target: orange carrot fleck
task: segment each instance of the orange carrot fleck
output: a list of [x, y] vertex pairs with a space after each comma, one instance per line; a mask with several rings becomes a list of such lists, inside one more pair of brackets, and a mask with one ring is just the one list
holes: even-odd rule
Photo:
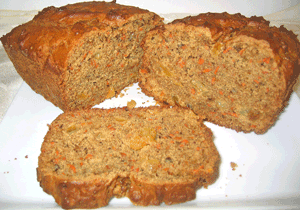
[[233, 48], [231, 47], [229, 47], [222, 52], [225, 54], [230, 50]]
[[212, 69], [205, 69], [201, 72], [206, 73], [212, 71]]
[[165, 168], [162, 170], [167, 171], [169, 170], [169, 168]]
[[239, 51], [239, 54], [242, 55], [244, 53], [245, 49], [243, 49]]
[[139, 31], [143, 31], [143, 28], [141, 27], [140, 26]]
[[200, 58], [199, 57], [198, 64], [201, 65], [205, 62], [204, 59]]
[[59, 151], [57, 149], [56, 151], [56, 155], [58, 156], [59, 155]]
[[244, 83], [241, 84], [243, 87], [247, 85]]
[[141, 69], [140, 72], [144, 74], [147, 74], [149, 72], [145, 69]]
[[185, 61], [181, 61], [179, 64], [179, 65], [182, 69], [186, 64], [186, 62]]
[[187, 144], [190, 142], [186, 139], [185, 139], [180, 142]]
[[126, 153], [120, 153], [122, 157], [126, 157], [127, 156]]
[[223, 95], [224, 94], [223, 91], [222, 92], [220, 89], [219, 94]]
[[54, 145], [56, 143], [52, 142], [51, 141], [51, 145]]
[[80, 166], [83, 166], [83, 162], [80, 162]]
[[136, 168], [136, 172], [139, 172], [139, 168]]
[[169, 136], [174, 137], [174, 134], [169, 134]]
[[200, 147], [196, 147], [196, 150], [199, 151], [200, 151]]
[[158, 130], [162, 129], [162, 127], [160, 126], [156, 126], [157, 131]]
[[254, 82], [258, 84], [259, 84], [259, 81], [255, 79]]
[[213, 77], [211, 81], [212, 85], [215, 84], [216, 80], [215, 76], [214, 79]]
[[174, 144], [175, 143], [172, 139], [170, 142], [170, 143]]
[[269, 57], [265, 58], [264, 57], [263, 62], [264, 62], [268, 64], [270, 63], [271, 58]]
[[91, 154], [87, 154], [85, 158], [85, 159], [89, 159], [93, 158], [93, 155]]
[[218, 66], [217, 65], [215, 72], [214, 70], [214, 74], [218, 74], [217, 73], [220, 67]]
[[161, 145], [158, 143], [156, 146], [157, 149], [161, 149]]
[[194, 88], [191, 89], [191, 94], [193, 94], [193, 96], [196, 92]]
[[74, 165], [68, 164], [68, 165], [73, 172], [76, 173], [76, 169]]

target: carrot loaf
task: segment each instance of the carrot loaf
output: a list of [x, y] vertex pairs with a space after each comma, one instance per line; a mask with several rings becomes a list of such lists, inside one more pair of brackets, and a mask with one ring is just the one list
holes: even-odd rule
[[162, 18], [151, 12], [136, 7], [120, 5], [115, 2], [98, 2], [94, 1], [72, 4], [57, 8], [52, 6], [44, 9], [40, 12], [29, 22], [15, 28], [9, 33], [1, 38], [4, 47], [16, 70], [34, 91], [40, 94], [64, 111], [91, 107], [113, 96], [127, 86], [137, 81], [140, 59], [143, 53], [140, 43], [146, 32], [158, 25], [163, 24]]
[[150, 107], [130, 109], [125, 108], [109, 109], [95, 109], [66, 112], [53, 121], [42, 145], [37, 167], [38, 180], [44, 191], [52, 195], [57, 203], [64, 208], [95, 208], [106, 206], [112, 197], [128, 197], [133, 204], [143, 206], [152, 205], [181, 203], [195, 199], [197, 189], [203, 186], [206, 187], [214, 182], [218, 176], [220, 156], [213, 142], [211, 130], [203, 124], [201, 119], [190, 110], [177, 107], [172, 108]]
[[140, 70], [140, 85], [145, 93], [152, 96], [161, 103], [173, 106], [177, 105], [190, 108], [196, 113], [204, 117], [209, 121], [219, 125], [234, 129], [238, 131], [249, 132], [253, 131], [258, 134], [264, 133], [274, 124], [280, 113], [287, 104], [294, 84], [300, 72], [299, 63], [299, 42], [295, 34], [282, 27], [278, 28], [269, 26], [269, 22], [260, 17], [247, 18], [239, 14], [231, 15], [227, 13], [206, 13], [175, 20], [169, 24], [155, 28], [147, 35], [142, 43], [145, 51], [143, 59], [143, 66]]

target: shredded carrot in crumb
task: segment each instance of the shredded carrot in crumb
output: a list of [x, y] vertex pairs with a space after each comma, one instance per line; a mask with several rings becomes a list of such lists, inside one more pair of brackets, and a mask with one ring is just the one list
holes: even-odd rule
[[217, 73], [220, 67], [218, 66], [217, 65], [215, 72], [214, 70], [214, 74], [218, 74]]
[[85, 158], [85, 159], [89, 159], [93, 157], [93, 155], [91, 154], [87, 154]]
[[83, 162], [80, 162], [80, 166], [83, 166]]
[[269, 88], [266, 88], [266, 92], [269, 92]]
[[270, 63], [271, 58], [269, 57], [265, 58], [264, 57], [263, 62], [264, 62], [268, 64]]
[[169, 136], [174, 137], [174, 134], [169, 134]]
[[147, 74], [148, 73], [146, 69], [141, 69], [140, 72], [144, 74]]
[[206, 73], [212, 71], [212, 69], [205, 69], [201, 72]]
[[50, 143], [53, 145], [56, 143], [52, 142]]
[[231, 47], [229, 47], [222, 52], [225, 54], [230, 50], [233, 48]]
[[169, 170], [169, 168], [165, 168], [162, 170], [167, 171]]
[[239, 51], [239, 54], [242, 55], [244, 53], [245, 49], [243, 49]]
[[201, 65], [206, 61], [204, 59], [200, 58], [199, 57], [198, 64]]
[[190, 142], [186, 139], [185, 139], [180, 142], [187, 144]]
[[59, 155], [59, 151], [57, 149], [56, 151], [56, 155]]
[[254, 82], [258, 84], [259, 84], [259, 81], [255, 79]]
[[240, 84], [244, 87], [246, 84], [244, 83]]
[[162, 127], [160, 126], [156, 126], [157, 131], [158, 130], [162, 129]]
[[194, 88], [191, 89], [191, 94], [193, 94], [193, 96], [196, 92]]
[[200, 151], [200, 147], [196, 147], [196, 150], [199, 151]]
[[223, 91], [220, 90], [219, 92], [222, 96], [223, 95]]
[[175, 143], [172, 139], [170, 142], [170, 143], [174, 144]]
[[215, 84], [216, 78], [214, 78], [216, 77], [212, 78], [211, 83], [214, 84]]
[[181, 61], [179, 64], [179, 65], [182, 69], [186, 64], [186, 62], [185, 61]]
[[73, 172], [76, 173], [76, 169], [74, 165], [68, 164], [68, 165]]
[[136, 168], [136, 172], [139, 172], [139, 168]]
[[251, 128], [256, 128], [258, 126], [254, 125], [251, 125]]
[[157, 149], [161, 149], [161, 145], [159, 143], [156, 145]]

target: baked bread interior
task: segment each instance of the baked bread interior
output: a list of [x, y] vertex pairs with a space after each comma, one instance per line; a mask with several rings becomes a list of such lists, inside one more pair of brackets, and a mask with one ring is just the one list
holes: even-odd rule
[[189, 107], [197, 114], [203, 116], [209, 121], [213, 123], [247, 133], [253, 131], [258, 134], [266, 132], [275, 122], [279, 114], [287, 104], [294, 84], [300, 72], [299, 63], [299, 42], [296, 35], [282, 27], [278, 28], [269, 26], [269, 22], [260, 17], [247, 18], [239, 14], [231, 15], [227, 13], [207, 13], [176, 20], [166, 25], [157, 27], [148, 33], [143, 42], [145, 53], [143, 59], [143, 67], [140, 71], [140, 85], [146, 94], [153, 97], [162, 104], [173, 106]]
[[52, 6], [44, 9], [40, 12], [30, 21], [13, 29], [12, 31], [1, 38], [4, 47], [16, 70], [32, 89], [63, 110], [70, 110], [88, 108], [114, 96], [127, 86], [137, 81], [141, 57], [143, 53], [140, 43], [146, 32], [158, 25], [163, 24], [162, 18], [151, 12], [136, 7], [120, 5], [115, 2], [100, 2], [95, 1], [72, 4], [57, 8]]
[[203, 186], [206, 187], [214, 182], [218, 176], [218, 171], [220, 159], [218, 152], [214, 144], [211, 131], [202, 123], [201, 119], [190, 110], [178, 108], [149, 107], [132, 109], [123, 108], [113, 109], [96, 109], [68, 112], [61, 115], [50, 125], [41, 148], [41, 153], [39, 157], [37, 172], [40, 185], [45, 191], [53, 196], [58, 204], [65, 208], [95, 208], [106, 206], [112, 197], [128, 197], [133, 204], [142, 206], [153, 205], [158, 205], [163, 202], [169, 205], [195, 199], [197, 189]]

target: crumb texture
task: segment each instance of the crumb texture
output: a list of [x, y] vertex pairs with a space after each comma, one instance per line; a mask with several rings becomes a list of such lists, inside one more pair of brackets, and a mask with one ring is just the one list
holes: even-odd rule
[[90, 107], [114, 96], [127, 86], [137, 81], [141, 57], [143, 53], [140, 43], [146, 32], [158, 25], [162, 25], [162, 18], [151, 12], [136, 7], [120, 5], [113, 2], [84, 2], [64, 6], [59, 8], [53, 7], [45, 8], [30, 21], [15, 28], [9, 33], [1, 38], [4, 47], [19, 74], [29, 85], [35, 91], [60, 108], [65, 111]]
[[211, 132], [192, 111], [176, 108], [172, 108], [151, 107], [153, 108], [119, 109], [112, 109], [108, 110], [94, 109], [87, 111], [68, 112], [59, 116], [50, 126], [42, 146], [38, 166], [38, 180], [44, 191], [54, 196], [56, 202], [64, 208], [95, 208], [107, 205], [111, 197], [122, 197], [126, 196], [136, 205], [158, 205], [163, 202], [170, 204], [185, 202], [195, 198], [197, 189], [203, 186], [206, 187], [217, 179], [220, 158], [213, 141]]
[[143, 42], [143, 47], [146, 52], [143, 58], [143, 66], [140, 72], [140, 84], [145, 93], [152, 96], [162, 104], [177, 105], [190, 108], [196, 113], [219, 125], [234, 129], [238, 131], [264, 133], [273, 125], [279, 114], [287, 103], [294, 84], [299, 74], [299, 42], [293, 33], [282, 28], [269, 27], [269, 22], [257, 17], [247, 18], [239, 14], [231, 15], [224, 13], [207, 13], [174, 21], [149, 32]]

